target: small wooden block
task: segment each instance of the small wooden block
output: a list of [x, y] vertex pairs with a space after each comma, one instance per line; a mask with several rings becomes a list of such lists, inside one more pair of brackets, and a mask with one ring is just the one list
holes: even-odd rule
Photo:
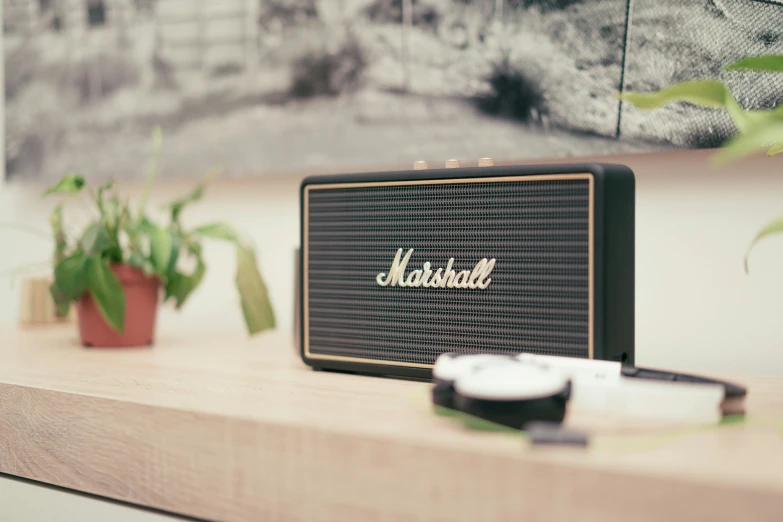
[[51, 283], [51, 278], [27, 278], [22, 281], [19, 316], [19, 324], [23, 326], [31, 326], [67, 322], [71, 320], [71, 316], [61, 317], [58, 313], [57, 308], [49, 291], [49, 287]]

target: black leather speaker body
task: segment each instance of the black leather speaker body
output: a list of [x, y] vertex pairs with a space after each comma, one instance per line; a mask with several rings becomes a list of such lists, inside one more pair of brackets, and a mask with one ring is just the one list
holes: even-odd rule
[[566, 165], [510, 166], [423, 170], [309, 177], [301, 185], [300, 319], [299, 348], [304, 363], [316, 368], [411, 377], [429, 378], [435, 359], [444, 352], [529, 353], [634, 362], [634, 227], [635, 183], [633, 173], [625, 166], [602, 164], [570, 164]]

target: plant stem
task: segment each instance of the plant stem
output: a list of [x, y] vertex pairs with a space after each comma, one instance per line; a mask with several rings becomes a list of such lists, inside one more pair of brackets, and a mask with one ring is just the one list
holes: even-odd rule
[[140, 222], [144, 214], [146, 206], [156, 175], [161, 149], [162, 140], [160, 127], [156, 127], [153, 131], [153, 153], [148, 170], [142, 195], [138, 208], [137, 218]]
[[88, 187], [89, 194], [96, 206], [99, 206], [99, 199], [96, 193], [92, 187]]
[[[84, 198], [84, 205], [78, 208], [85, 209], [89, 209], [89, 214], [96, 219], [100, 219], [100, 212], [96, 210], [91, 203], [93, 203], [97, 206], [97, 196], [91, 187], [88, 187], [89, 195], [83, 192], [79, 194]], [[92, 197], [92, 202], [90, 200]]]

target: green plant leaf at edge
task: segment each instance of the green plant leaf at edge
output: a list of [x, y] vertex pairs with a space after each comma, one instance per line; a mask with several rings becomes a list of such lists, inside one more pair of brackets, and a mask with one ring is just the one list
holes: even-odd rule
[[769, 223], [759, 231], [751, 243], [745, 256], [744, 264], [746, 273], [749, 271], [748, 266], [748, 259], [752, 249], [761, 239], [771, 235], [783, 233], [783, 216], [781, 216]]
[[620, 94], [619, 98], [628, 102], [640, 109], [645, 110], [655, 109], [668, 104], [679, 102], [686, 102], [708, 108], [722, 108], [726, 110], [737, 128], [741, 133], [746, 133], [769, 120], [773, 120], [783, 116], [783, 106], [768, 110], [744, 111], [737, 102], [728, 87], [718, 80], [707, 79], [705, 80], [695, 80], [678, 83], [661, 90], [649, 93], [637, 93], [631, 92]]
[[53, 194], [74, 194], [79, 192], [85, 185], [85, 180], [83, 175], [77, 173], [73, 173], [65, 176], [56, 184], [45, 191], [42, 196], [43, 197]]
[[126, 302], [124, 291], [119, 281], [111, 270], [106, 261], [98, 257], [89, 257], [86, 268], [87, 280], [87, 287], [101, 314], [107, 323], [119, 333], [123, 333], [124, 329]]
[[769, 156], [773, 156], [778, 154], [783, 153], [783, 142], [782, 142], [773, 146], [768, 149], [767, 154]]
[[745, 58], [728, 65], [723, 68], [726, 71], [749, 71], [764, 72], [783, 73], [783, 55], [759, 55]]
[[719, 165], [724, 165], [732, 161], [753, 153], [761, 149], [770, 147], [783, 141], [783, 118], [779, 113], [775, 117], [756, 125], [751, 129], [736, 136], [729, 140], [714, 157], [714, 162]]
[[193, 230], [194, 234], [204, 237], [224, 240], [234, 243], [236, 247], [237, 266], [236, 285], [240, 295], [240, 303], [245, 321], [249, 334], [253, 335], [267, 329], [276, 327], [275, 315], [269, 300], [267, 290], [258, 268], [254, 251], [240, 241], [237, 233], [230, 226], [220, 223], [214, 223], [199, 227]]
[[695, 80], [678, 83], [658, 91], [647, 93], [626, 92], [620, 95], [620, 99], [630, 102], [639, 109], [648, 110], [657, 108], [670, 103], [683, 101], [706, 107], [725, 108], [728, 89], [721, 81], [709, 79], [705, 80]]
[[274, 312], [269, 301], [267, 290], [258, 269], [255, 255], [251, 248], [237, 243], [237, 266], [236, 283], [240, 296], [242, 309], [249, 334], [253, 335], [267, 329], [275, 327], [275, 319]]
[[224, 240], [236, 243], [240, 242], [238, 235], [230, 226], [220, 223], [213, 223], [211, 224], [204, 225], [193, 230], [193, 233], [205, 237]]

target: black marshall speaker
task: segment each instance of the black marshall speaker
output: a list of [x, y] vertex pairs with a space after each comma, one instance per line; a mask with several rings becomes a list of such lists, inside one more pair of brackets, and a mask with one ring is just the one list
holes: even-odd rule
[[601, 164], [468, 167], [309, 177], [301, 185], [301, 242], [299, 294], [299, 347], [303, 361], [314, 368], [430, 379], [434, 360], [444, 352], [511, 354], [527, 353], [634, 362], [634, 174], [624, 166]]

